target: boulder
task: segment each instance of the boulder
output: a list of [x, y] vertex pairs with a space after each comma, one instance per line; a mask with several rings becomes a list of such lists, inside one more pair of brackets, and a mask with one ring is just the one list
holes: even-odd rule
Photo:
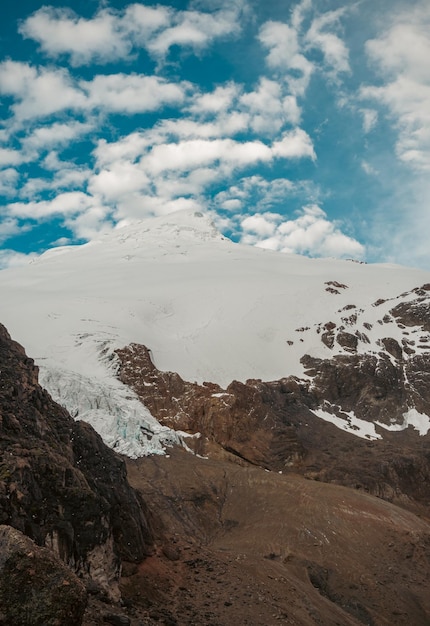
[[0, 624], [7, 626], [76, 626], [80, 626], [86, 606], [87, 596], [84, 585], [70, 569], [56, 557], [51, 550], [37, 546], [34, 542], [17, 530], [9, 526], [1, 525], [0, 530]]

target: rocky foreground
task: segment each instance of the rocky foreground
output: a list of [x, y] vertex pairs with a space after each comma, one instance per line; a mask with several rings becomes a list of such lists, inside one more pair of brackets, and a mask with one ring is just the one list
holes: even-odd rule
[[37, 369], [22, 347], [12, 340], [4, 327], [0, 325], [0, 525], [0, 623], [10, 626], [28, 625], [41, 626], [76, 626], [80, 624], [89, 595], [116, 603], [120, 601], [119, 583], [122, 559], [138, 563], [153, 552], [153, 535], [150, 527], [148, 510], [140, 495], [128, 485], [124, 461], [104, 444], [93, 428], [83, 422], [76, 422], [39, 386]]
[[249, 465], [235, 465], [228, 461], [201, 459], [178, 449], [169, 458], [153, 457], [128, 462], [130, 482], [145, 494], [163, 521], [164, 532], [157, 552], [138, 566], [124, 568], [121, 586], [124, 598], [136, 616], [145, 614], [161, 624], [221, 626], [273, 626], [278, 624], [343, 626], [428, 625], [430, 618], [430, 598], [428, 583], [430, 571], [430, 525], [428, 519], [357, 490], [306, 479], [295, 474], [282, 475]]
[[[308, 413], [302, 414], [311, 399], [289, 380], [266, 386], [257, 381], [247, 386], [236, 382], [225, 392], [212, 385], [198, 386], [192, 407], [189, 387], [177, 376], [157, 371], [144, 349], [138, 349], [141, 377], [153, 377], [153, 412], [169, 420], [168, 404], [188, 397], [188, 418], [197, 420], [204, 435], [187, 439], [195, 448], [195, 454], [173, 447], [167, 455], [125, 461], [105, 446], [90, 425], [72, 420], [38, 384], [35, 364], [1, 326], [0, 331], [0, 414], [1, 418], [0, 535], [0, 624], [11, 626], [94, 626], [105, 623], [136, 626], [150, 625], [267, 626], [274, 624], [317, 625], [427, 625], [430, 621], [430, 525], [428, 513], [428, 441], [411, 429], [374, 441], [358, 439]], [[229, 410], [220, 411], [226, 392]]]

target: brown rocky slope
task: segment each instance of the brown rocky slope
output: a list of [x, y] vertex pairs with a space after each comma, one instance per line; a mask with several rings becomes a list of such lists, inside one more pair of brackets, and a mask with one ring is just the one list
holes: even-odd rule
[[133, 344], [117, 352], [120, 361], [119, 378], [135, 391], [154, 416], [163, 424], [189, 434], [184, 441], [200, 455], [248, 463], [273, 471], [294, 472], [316, 480], [336, 483], [362, 490], [421, 513], [430, 514], [430, 434], [422, 435], [412, 427], [395, 432], [376, 425], [375, 430], [381, 439], [359, 438], [317, 417], [315, 411], [322, 406], [330, 414], [343, 416], [346, 425], [350, 410], [364, 421], [378, 418], [382, 421], [400, 420], [408, 405], [416, 406], [430, 414], [430, 356], [413, 356], [406, 361], [393, 364], [386, 354], [374, 355], [341, 355], [325, 360], [302, 357], [310, 375], [307, 380], [291, 377], [271, 382], [251, 379], [245, 383], [234, 381], [225, 390], [212, 383], [199, 384], [186, 382], [176, 373], [159, 371], [153, 364], [150, 353], [144, 346]]
[[[132, 387], [152, 413], [164, 424], [185, 432], [184, 441], [196, 454], [174, 449], [167, 458], [154, 457], [128, 461], [130, 481], [153, 503], [165, 526], [158, 539], [162, 549], [122, 579], [123, 594], [138, 612], [164, 624], [220, 626], [270, 626], [274, 624], [360, 626], [427, 626], [430, 622], [429, 586], [430, 562], [430, 439], [411, 427], [394, 433], [377, 426], [375, 431], [382, 439], [359, 438], [317, 417], [314, 411], [322, 406], [347, 418], [345, 411], [356, 410], [361, 419], [379, 417], [389, 423], [391, 415], [399, 421], [413, 395], [416, 405], [427, 411], [429, 394], [425, 381], [430, 370], [428, 357], [413, 355], [396, 363], [385, 353], [339, 355], [330, 360], [303, 359], [310, 374], [307, 380], [292, 377], [270, 382], [251, 380], [246, 383], [234, 382], [225, 389], [211, 383], [188, 383], [175, 373], [157, 370], [146, 347], [134, 344], [118, 351], [120, 380]], [[406, 368], [411, 387], [404, 386]]]
[[[118, 598], [117, 582], [122, 560], [123, 569], [120, 584], [123, 606], [110, 607], [94, 599], [82, 622], [84, 626], [106, 623], [139, 626], [161, 624], [173, 626], [271, 626], [275, 624], [358, 626], [427, 626], [430, 622], [428, 583], [430, 576], [430, 526], [426, 512], [427, 485], [416, 483], [417, 461], [406, 462], [408, 446], [416, 459], [418, 435], [413, 432], [391, 433], [381, 442], [356, 439], [313, 415], [314, 392], [292, 378], [267, 384], [257, 381], [234, 383], [225, 391], [212, 384], [197, 386], [182, 381], [177, 375], [157, 371], [144, 348], [134, 346], [135, 360], [126, 352], [124, 371], [134, 371], [136, 391], [144, 375], [150, 392], [145, 400], [155, 415], [192, 433], [197, 426], [202, 436], [185, 440], [213, 458], [202, 458], [179, 449], [171, 449], [168, 456], [127, 460], [128, 477], [137, 494], [126, 482], [125, 463], [105, 447], [89, 425], [74, 421], [37, 385], [37, 368], [1, 326], [0, 331], [0, 413], [2, 421], [0, 522], [24, 531], [40, 545], [46, 545], [84, 579], [89, 590], [98, 589], [99, 598]], [[395, 436], [402, 435], [404, 460], [395, 466], [392, 450], [400, 451]], [[31, 622], [38, 626], [70, 626], [65, 617], [59, 621]], [[365, 493], [364, 489], [400, 503], [402, 508]], [[0, 623], [17, 626], [29, 621], [11, 621], [0, 612]], [[426, 476], [426, 450], [421, 447], [422, 477]], [[355, 488], [326, 484], [320, 480], [344, 482]], [[25, 558], [34, 558], [32, 548], [25, 547]], [[142, 502], [151, 502], [152, 516]], [[156, 521], [150, 531], [148, 518]]]
[[121, 585], [124, 599], [143, 622], [182, 626], [274, 626], [278, 624], [301, 626], [427, 626], [430, 622], [430, 521], [361, 491], [306, 479], [296, 474], [280, 474], [249, 465], [239, 465], [223, 460], [202, 459], [177, 448], [168, 457], [151, 457], [128, 461], [129, 479], [155, 506], [164, 523], [164, 532], [159, 538], [159, 550], [139, 566], [125, 569]]

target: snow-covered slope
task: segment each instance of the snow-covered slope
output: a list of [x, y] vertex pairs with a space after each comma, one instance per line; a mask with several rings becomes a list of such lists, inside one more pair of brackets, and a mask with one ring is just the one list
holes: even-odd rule
[[[74, 414], [93, 422], [109, 441], [123, 451], [130, 439], [136, 440], [136, 427], [132, 436], [124, 428], [124, 399], [133, 396], [115, 378], [115, 349], [134, 342], [146, 345], [152, 352], [154, 362], [159, 369], [177, 371], [184, 379], [201, 382], [207, 380], [226, 385], [234, 379], [258, 378], [272, 380], [293, 374], [303, 376], [304, 370], [299, 358], [306, 354], [323, 359], [349, 349], [338, 342], [321, 341], [327, 323], [354, 329], [367, 337], [357, 343], [356, 351], [378, 352], [380, 339], [388, 336], [405, 339], [400, 325], [379, 323], [395, 305], [400, 294], [407, 300], [417, 296], [410, 291], [430, 281], [430, 273], [396, 266], [372, 265], [330, 259], [316, 260], [234, 244], [220, 235], [206, 215], [186, 211], [148, 220], [116, 230], [98, 240], [82, 246], [57, 248], [46, 253], [30, 265], [0, 272], [0, 320], [41, 367], [41, 382]], [[130, 409], [136, 424], [157, 431], [148, 413], [136, 404]], [[164, 438], [176, 435], [159, 430], [152, 440], [154, 451], [162, 448]], [[425, 352], [430, 348], [422, 341], [420, 351]], [[416, 329], [422, 339], [422, 327]]]

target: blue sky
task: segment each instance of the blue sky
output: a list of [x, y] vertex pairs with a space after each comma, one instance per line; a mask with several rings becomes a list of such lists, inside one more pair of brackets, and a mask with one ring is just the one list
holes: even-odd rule
[[185, 208], [211, 211], [220, 229], [233, 240], [285, 252], [398, 263], [430, 269], [430, 5], [427, 0], [363, 0], [351, 3], [334, 0], [197, 0], [169, 2], [105, 2], [73, 0], [43, 4], [34, 0], [22, 0], [0, 8], [0, 267], [18, 264], [53, 246], [80, 243], [124, 223]]

